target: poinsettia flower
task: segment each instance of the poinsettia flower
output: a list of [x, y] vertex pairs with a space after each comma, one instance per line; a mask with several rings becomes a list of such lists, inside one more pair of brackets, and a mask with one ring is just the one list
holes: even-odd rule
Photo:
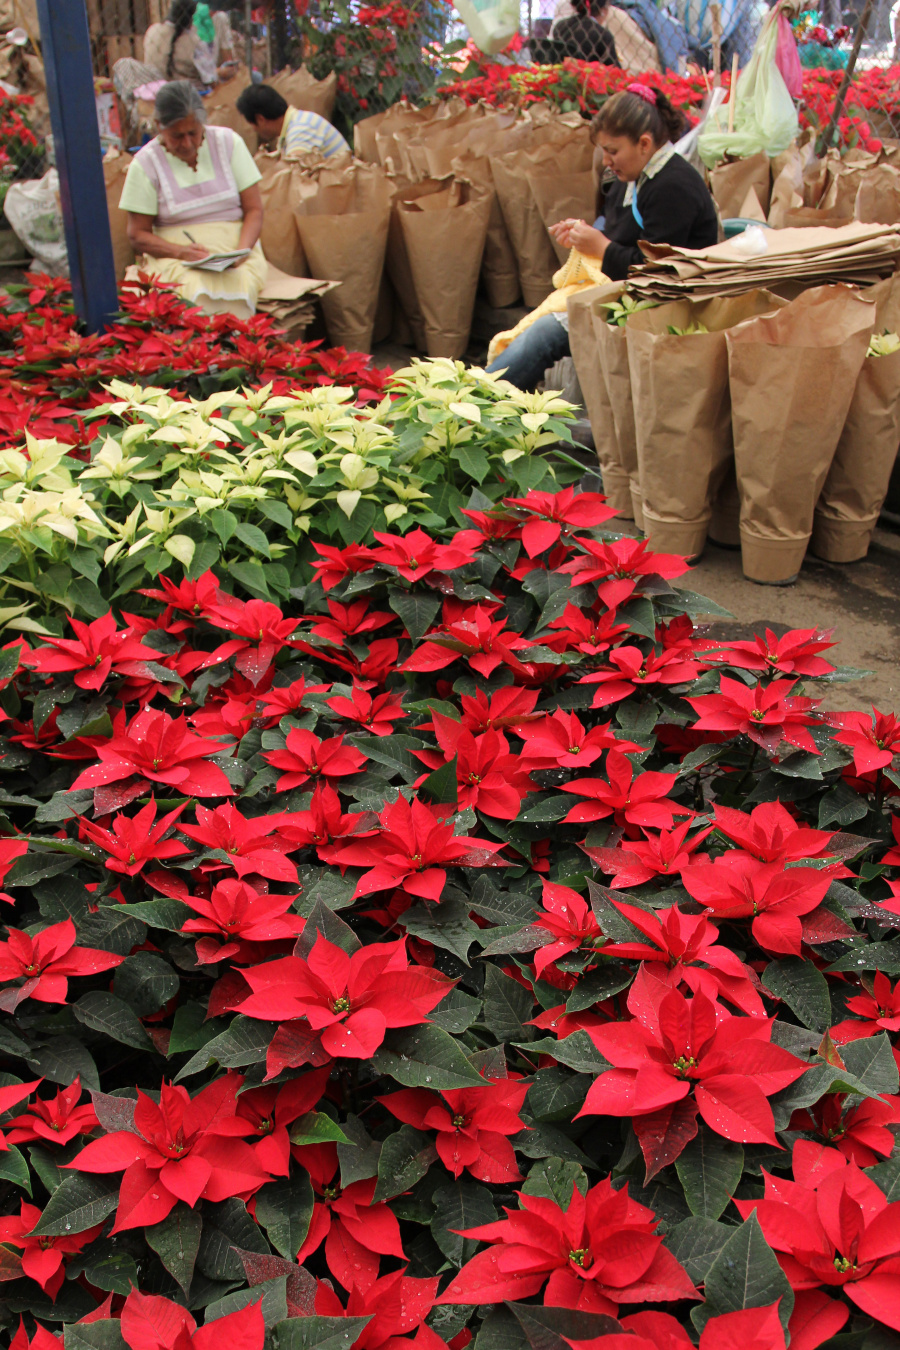
[[[18, 858], [23, 857], [28, 851], [28, 840], [13, 838], [0, 838], [0, 885], [4, 881], [7, 874], [11, 869]], [[14, 898], [4, 892], [0, 892], [0, 899], [11, 904], [15, 903]]]
[[491, 511], [481, 511], [470, 508], [460, 508], [460, 513], [472, 521], [483, 541], [500, 541], [521, 538], [522, 522], [511, 512], [496, 507]]
[[275, 657], [289, 641], [298, 626], [295, 618], [285, 618], [281, 610], [273, 603], [255, 598], [245, 603], [230, 596], [225, 603], [221, 601], [208, 604], [204, 615], [214, 626], [233, 633], [235, 637], [221, 645], [206, 657], [203, 666], [217, 665], [233, 656], [235, 660], [235, 668], [254, 685], [258, 685], [267, 673]]
[[77, 1233], [53, 1236], [32, 1235], [32, 1231], [42, 1216], [41, 1208], [22, 1200], [19, 1215], [0, 1216], [0, 1242], [21, 1250], [21, 1267], [23, 1275], [34, 1280], [54, 1302], [65, 1277], [65, 1256], [79, 1252], [101, 1232], [103, 1224], [98, 1224]]
[[587, 730], [575, 713], [557, 709], [553, 714], [515, 726], [515, 732], [524, 740], [530, 768], [543, 770], [556, 767], [575, 768], [588, 767], [601, 757], [604, 751], [614, 749], [621, 754], [645, 749], [630, 741], [617, 738], [610, 730], [610, 722]]
[[569, 953], [585, 947], [593, 950], [603, 945], [604, 938], [596, 917], [581, 895], [569, 887], [544, 881], [542, 888], [542, 909], [533, 920], [534, 926], [544, 930], [551, 935], [551, 941], [536, 952], [534, 962], [536, 974], [540, 979], [547, 966]]
[[835, 668], [817, 654], [836, 645], [829, 640], [834, 630], [820, 631], [816, 628], [805, 630], [790, 630], [779, 638], [771, 629], [766, 628], [765, 637], [757, 635], [750, 641], [731, 641], [709, 654], [709, 658], [716, 663], [768, 674], [778, 673], [788, 675], [818, 677], [832, 672]]
[[350, 699], [338, 694], [326, 700], [326, 704], [341, 718], [358, 725], [360, 729], [377, 736], [390, 736], [394, 730], [394, 723], [404, 719], [409, 715], [402, 709], [402, 696], [393, 695], [388, 692], [373, 697], [358, 685], [354, 684]]
[[331, 686], [327, 684], [308, 685], [302, 676], [287, 685], [269, 687], [261, 696], [263, 702], [257, 705], [256, 716], [277, 721], [286, 716], [290, 716], [307, 710], [306, 699], [308, 695], [328, 692]]
[[[537, 787], [529, 776], [531, 761], [509, 753], [509, 744], [502, 732], [491, 730], [476, 737], [459, 722], [435, 711], [432, 720], [435, 737], [441, 750], [414, 751], [415, 756], [433, 771], [455, 760], [458, 807], [463, 810], [470, 808], [499, 819], [514, 820], [519, 812], [523, 798]], [[416, 780], [415, 787], [423, 780]]]
[[321, 739], [312, 732], [302, 728], [292, 728], [288, 733], [284, 749], [264, 753], [263, 758], [274, 767], [286, 771], [278, 778], [277, 791], [286, 791], [314, 780], [328, 783], [332, 780], [357, 773], [367, 761], [367, 756], [352, 746], [345, 745], [343, 736]]
[[19, 1326], [10, 1343], [9, 1350], [62, 1350], [62, 1340], [37, 1323], [33, 1337], [29, 1338], [23, 1321], [20, 1315]]
[[[888, 866], [896, 866], [900, 865], [900, 816], [892, 814], [890, 818], [891, 825], [895, 846], [888, 850], [881, 858], [881, 864]], [[0, 849], [2, 849], [2, 841], [0, 841]]]
[[526, 721], [543, 715], [533, 712], [539, 695], [537, 690], [513, 686], [502, 688], [490, 695], [480, 688], [475, 695], [461, 695], [461, 724], [475, 735], [491, 730], [503, 730], [516, 727]]
[[106, 852], [105, 867], [109, 870], [130, 876], [136, 876], [148, 861], [174, 857], [190, 852], [188, 847], [176, 839], [164, 839], [165, 835], [184, 809], [185, 803], [156, 821], [156, 802], [152, 795], [150, 801], [132, 818], [119, 813], [113, 818], [111, 831], [81, 817], [78, 821], [79, 835], [92, 841]]
[[446, 881], [446, 869], [452, 866], [473, 867], [506, 866], [510, 864], [495, 856], [504, 845], [478, 837], [454, 835], [452, 825], [438, 818], [435, 810], [416, 798], [410, 803], [400, 795], [396, 802], [385, 807], [378, 817], [383, 829], [373, 837], [338, 845], [330, 851], [329, 860], [341, 866], [357, 866], [369, 869], [357, 884], [353, 898], [397, 887], [409, 895], [435, 901], [439, 900]]
[[[196, 805], [196, 825], [180, 823], [179, 830], [191, 839], [209, 849], [222, 851], [228, 855], [230, 865], [240, 878], [255, 873], [270, 880], [293, 883], [297, 880], [296, 866], [284, 855], [295, 847], [277, 830], [281, 819], [276, 815], [245, 817], [233, 803], [225, 803], [213, 809]], [[202, 873], [220, 870], [227, 864], [214, 860], [205, 860], [199, 864]]]
[[557, 543], [565, 531], [565, 537], [577, 530], [587, 530], [612, 518], [618, 513], [607, 505], [605, 497], [597, 493], [577, 493], [572, 486], [556, 492], [529, 491], [525, 498], [504, 498], [505, 505], [514, 508], [528, 517], [522, 529], [522, 542], [529, 557], [534, 557]]
[[461, 658], [486, 679], [503, 663], [517, 673], [525, 673], [525, 669], [514, 652], [527, 644], [520, 634], [507, 629], [507, 619], [493, 619], [497, 605], [476, 604], [467, 608], [463, 614], [451, 619], [445, 616], [442, 626], [431, 630], [425, 640], [418, 645], [400, 668], [402, 672], [431, 672], [444, 669]]
[[304, 1018], [325, 1053], [335, 1058], [369, 1059], [383, 1041], [387, 1028], [419, 1025], [456, 983], [435, 969], [408, 964], [405, 939], [363, 947], [351, 955], [318, 934], [308, 957], [290, 956], [241, 971], [253, 993], [236, 1007], [247, 1016], [277, 1021]]
[[192, 619], [204, 615], [209, 606], [217, 603], [220, 595], [220, 583], [213, 573], [208, 570], [196, 579], [183, 578], [177, 583], [162, 574], [157, 577], [161, 589], [141, 589], [137, 593], [159, 601], [167, 607], [160, 620], [160, 626], [167, 631], [172, 631], [171, 616], [173, 611], [189, 614]]
[[682, 868], [682, 881], [691, 896], [721, 919], [751, 918], [751, 932], [763, 950], [788, 955], [800, 955], [803, 932], [802, 918], [816, 909], [825, 897], [832, 880], [828, 873], [816, 869], [800, 867], [783, 868], [779, 863], [762, 863], [756, 858], [735, 850], [712, 862], [708, 860], [692, 863]]
[[7, 1125], [7, 1141], [12, 1144], [39, 1140], [61, 1146], [70, 1142], [79, 1135], [89, 1133], [99, 1124], [92, 1104], [78, 1105], [82, 1092], [80, 1075], [76, 1075], [72, 1083], [67, 1087], [59, 1089], [53, 1098], [37, 1098], [28, 1105], [23, 1113], [12, 1118]]
[[280, 1085], [255, 1087], [240, 1092], [236, 1101], [236, 1116], [251, 1123], [252, 1132], [247, 1136], [259, 1163], [274, 1177], [288, 1177], [290, 1169], [291, 1146], [288, 1129], [297, 1119], [313, 1111], [324, 1093], [331, 1071], [326, 1067], [311, 1071]]
[[139, 713], [128, 723], [117, 728], [111, 738], [97, 746], [98, 762], [85, 769], [72, 784], [72, 789], [105, 787], [138, 776], [139, 784], [132, 792], [132, 797], [143, 791], [146, 783], [157, 783], [174, 788], [186, 796], [211, 797], [233, 796], [233, 790], [221, 768], [209, 762], [209, 757], [221, 752], [222, 745], [194, 735], [188, 730], [185, 718], [173, 719], [162, 711], [146, 710]]
[[371, 610], [366, 600], [351, 601], [348, 605], [327, 599], [329, 617], [315, 616], [305, 616], [312, 621], [311, 633], [338, 646], [344, 646], [346, 641], [363, 633], [374, 632], [391, 623], [397, 622], [397, 617], [393, 612]]
[[900, 1030], [900, 980], [892, 987], [889, 977], [883, 971], [876, 971], [873, 976], [871, 991], [867, 989], [846, 1001], [846, 1011], [853, 1013], [853, 1017], [834, 1026], [829, 1033], [834, 1044], [842, 1044], [876, 1035], [882, 1031], [895, 1032]]
[[734, 844], [761, 861], [786, 863], [831, 856], [828, 847], [834, 836], [834, 831], [813, 829], [798, 822], [787, 808], [778, 801], [759, 803], [748, 813], [716, 803], [712, 811], [716, 829]]
[[647, 541], [626, 537], [607, 543], [581, 537], [576, 542], [581, 554], [561, 566], [558, 570], [573, 575], [573, 585], [586, 585], [596, 581], [600, 598], [609, 609], [617, 609], [640, 588], [645, 580], [654, 577], [670, 579], [681, 575], [688, 570], [688, 561], [680, 555], [654, 553], [648, 547]]
[[119, 966], [125, 958], [99, 949], [77, 946], [75, 925], [71, 918], [46, 927], [33, 935], [9, 926], [7, 942], [0, 942], [0, 983], [13, 985], [0, 991], [0, 1008], [11, 1013], [26, 999], [45, 1003], [64, 1004], [67, 998], [69, 977], [93, 974]]
[[[1, 1116], [26, 1099], [43, 1080], [39, 1079], [24, 1083], [18, 1083], [0, 1088], [0, 1116]], [[9, 1142], [0, 1128], [0, 1152], [9, 1151]]]
[[368, 1178], [342, 1186], [339, 1181], [337, 1152], [334, 1143], [294, 1147], [294, 1156], [308, 1171], [316, 1197], [308, 1231], [297, 1253], [297, 1260], [302, 1265], [323, 1243], [329, 1272], [348, 1290], [368, 1291], [376, 1284], [382, 1254], [406, 1260], [397, 1218], [385, 1202], [372, 1203], [378, 1178]]
[[869, 1167], [890, 1156], [894, 1148], [895, 1136], [890, 1127], [900, 1124], [900, 1100], [897, 1096], [866, 1099], [848, 1104], [847, 1094], [833, 1093], [825, 1096], [808, 1109], [794, 1111], [789, 1126], [790, 1130], [814, 1134], [817, 1140], [837, 1149], [860, 1167]]
[[562, 616], [549, 622], [549, 632], [541, 635], [541, 643], [555, 652], [576, 651], [588, 656], [596, 656], [608, 650], [616, 640], [629, 630], [628, 622], [617, 620], [616, 610], [611, 609], [598, 616], [594, 611], [584, 611], [568, 602]]
[[615, 1067], [600, 1074], [591, 1086], [580, 1114], [635, 1117], [635, 1128], [647, 1158], [650, 1134], [667, 1133], [666, 1121], [675, 1106], [693, 1093], [693, 1100], [678, 1114], [684, 1124], [666, 1162], [674, 1160], [692, 1136], [687, 1120], [696, 1121], [697, 1110], [713, 1132], [739, 1142], [776, 1144], [772, 1112], [766, 1097], [790, 1085], [806, 1071], [805, 1063], [770, 1041], [773, 1024], [767, 1018], [735, 1017], [701, 993], [689, 1000], [642, 968], [628, 995], [628, 1005], [635, 1017], [631, 1022], [611, 1023], [587, 1031], [596, 1048]]
[[900, 1331], [900, 1203], [891, 1203], [875, 1182], [838, 1151], [801, 1140], [795, 1144], [792, 1159], [794, 1181], [764, 1173], [765, 1195], [762, 1200], [734, 1200], [735, 1205], [744, 1220], [755, 1211], [764, 1235], [792, 1287], [803, 1292], [825, 1286], [841, 1292], [862, 1311], [888, 1327]]
[[132, 1287], [121, 1311], [119, 1325], [122, 1337], [130, 1350], [216, 1350], [225, 1344], [232, 1350], [263, 1350], [265, 1330], [261, 1299], [235, 1311], [215, 1319], [198, 1328], [194, 1317], [180, 1304], [157, 1295], [145, 1294]]
[[900, 720], [892, 714], [882, 713], [873, 706], [871, 716], [861, 712], [851, 712], [827, 714], [825, 720], [829, 726], [839, 728], [833, 740], [852, 749], [854, 770], [859, 774], [866, 774], [890, 767], [896, 754], [900, 753]]
[[575, 779], [561, 786], [561, 790], [588, 799], [572, 807], [564, 819], [564, 823], [587, 823], [613, 816], [617, 823], [668, 828], [673, 827], [675, 815], [693, 816], [693, 811], [670, 800], [666, 795], [675, 785], [678, 775], [642, 770], [635, 776], [634, 767], [624, 753], [611, 749], [607, 755], [606, 779]]
[[651, 1210], [631, 1199], [626, 1188], [615, 1192], [608, 1178], [582, 1194], [575, 1185], [566, 1209], [550, 1199], [520, 1193], [520, 1210], [505, 1209], [506, 1219], [461, 1231], [464, 1237], [487, 1240], [493, 1245], [465, 1263], [437, 1304], [480, 1304], [531, 1298], [544, 1287], [544, 1305], [614, 1315], [619, 1304], [680, 1300], [699, 1297], [688, 1276], [655, 1231], [658, 1222]]
[[[398, 1270], [364, 1285], [345, 1286], [350, 1290], [346, 1310], [342, 1307], [336, 1293], [323, 1282], [319, 1283], [315, 1303], [316, 1315], [331, 1317], [365, 1317], [370, 1319], [353, 1343], [353, 1350], [442, 1350], [446, 1343], [424, 1321], [434, 1305], [439, 1277], [418, 1278], [407, 1276], [404, 1270]], [[416, 1334], [413, 1338], [407, 1334], [415, 1330]]]
[[291, 850], [304, 847], [316, 847], [323, 861], [332, 861], [327, 847], [350, 836], [372, 835], [378, 819], [372, 812], [343, 813], [338, 793], [326, 783], [318, 783], [313, 792], [308, 810], [283, 814], [275, 818], [279, 834], [290, 846]]
[[654, 835], [644, 827], [645, 840], [628, 840], [613, 848], [578, 845], [600, 868], [603, 873], [613, 878], [611, 884], [613, 889], [622, 889], [654, 880], [659, 877], [671, 878], [679, 875], [683, 867], [689, 863], [698, 847], [711, 834], [712, 826], [699, 831], [688, 840], [687, 835], [694, 821], [686, 820], [672, 830], [663, 830]]
[[[699, 1350], [785, 1350], [786, 1340], [779, 1316], [780, 1300], [772, 1304], [709, 1317], [700, 1336]], [[681, 1324], [669, 1314], [648, 1311], [620, 1319], [625, 1335], [612, 1332], [597, 1340], [579, 1340], [562, 1337], [574, 1350], [694, 1350], [694, 1344]], [[826, 1296], [810, 1295], [810, 1303], [801, 1305], [799, 1313], [797, 1299], [789, 1323], [791, 1350], [814, 1350], [843, 1326], [849, 1316], [849, 1309]]]
[[684, 698], [699, 715], [693, 729], [743, 734], [769, 753], [774, 754], [783, 740], [798, 748], [814, 754], [820, 753], [807, 729], [821, 720], [811, 714], [821, 700], [789, 695], [796, 682], [789, 680], [776, 680], [767, 685], [759, 683], [752, 687], [723, 675], [720, 680], [720, 693]]
[[240, 1136], [252, 1132], [250, 1123], [235, 1116], [237, 1081], [223, 1076], [202, 1089], [192, 1100], [185, 1087], [162, 1082], [159, 1104], [138, 1088], [132, 1128], [114, 1131], [88, 1143], [66, 1168], [79, 1172], [105, 1174], [123, 1172], [113, 1233], [162, 1222], [180, 1200], [194, 1208], [201, 1198], [217, 1203], [231, 1197], [253, 1195], [271, 1176]]
[[363, 545], [351, 544], [343, 548], [323, 544], [313, 541], [312, 546], [319, 556], [320, 561], [313, 562], [313, 580], [319, 582], [325, 591], [330, 590], [348, 575], [368, 571], [374, 567], [375, 561], [372, 550]]
[[373, 531], [374, 538], [378, 540], [381, 547], [371, 549], [371, 556], [377, 564], [396, 569], [398, 575], [411, 582], [418, 581], [433, 572], [446, 572], [455, 570], [473, 561], [475, 556], [472, 540], [460, 542], [460, 532], [447, 544], [436, 543], [425, 531], [418, 527], [401, 536]]
[[436, 1130], [435, 1144], [440, 1159], [456, 1179], [466, 1170], [479, 1181], [499, 1184], [521, 1180], [510, 1138], [526, 1127], [519, 1114], [531, 1084], [513, 1078], [503, 1078], [470, 1088], [443, 1090], [439, 1093], [424, 1089], [402, 1090], [377, 1099], [397, 1118], [421, 1131]]
[[87, 624], [70, 617], [69, 622], [76, 635], [75, 639], [48, 637], [43, 645], [34, 649], [27, 658], [27, 664], [43, 674], [51, 674], [73, 672], [74, 683], [81, 689], [100, 690], [111, 672], [132, 676], [142, 675], [147, 661], [157, 661], [158, 653], [134, 638], [130, 629], [117, 631], [115, 618], [111, 612]]
[[579, 683], [599, 685], [592, 703], [592, 708], [605, 708], [634, 694], [636, 689], [646, 686], [685, 684], [694, 679], [704, 668], [692, 659], [687, 659], [679, 649], [667, 649], [658, 655], [652, 651], [646, 654], [636, 645], [624, 645], [610, 652], [607, 666], [582, 677]]
[[197, 959], [200, 964], [211, 963], [241, 955], [241, 943], [248, 942], [292, 941], [303, 931], [304, 919], [289, 910], [295, 897], [290, 895], [262, 894], [246, 883], [236, 879], [225, 879], [214, 887], [208, 900], [185, 892], [178, 897], [200, 916], [185, 921], [181, 929], [183, 933], [212, 935], [196, 942]]

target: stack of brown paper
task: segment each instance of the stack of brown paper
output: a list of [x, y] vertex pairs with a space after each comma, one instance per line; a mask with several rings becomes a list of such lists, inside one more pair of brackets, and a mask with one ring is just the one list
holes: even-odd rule
[[293, 339], [299, 341], [312, 321], [314, 314], [315, 301], [336, 288], [341, 282], [291, 276], [281, 271], [270, 262], [266, 281], [257, 301], [257, 311], [269, 315], [282, 330]]
[[642, 244], [647, 262], [629, 274], [628, 289], [634, 296], [655, 300], [698, 299], [737, 294], [761, 287], [771, 289], [787, 282], [810, 287], [840, 282], [868, 286], [892, 274], [900, 263], [900, 226], [887, 226], [851, 221], [839, 227], [790, 228], [762, 231], [767, 251], [756, 256], [742, 256], [741, 237], [703, 250], [689, 250], [662, 244]]

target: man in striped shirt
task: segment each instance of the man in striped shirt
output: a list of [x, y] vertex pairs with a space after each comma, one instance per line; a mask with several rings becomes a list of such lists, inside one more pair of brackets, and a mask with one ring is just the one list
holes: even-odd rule
[[350, 146], [333, 125], [318, 114], [289, 106], [283, 97], [274, 89], [264, 84], [252, 84], [242, 91], [237, 101], [237, 108], [242, 117], [254, 127], [261, 143], [273, 145], [284, 158], [295, 158], [314, 152], [320, 152], [326, 159], [350, 151]]

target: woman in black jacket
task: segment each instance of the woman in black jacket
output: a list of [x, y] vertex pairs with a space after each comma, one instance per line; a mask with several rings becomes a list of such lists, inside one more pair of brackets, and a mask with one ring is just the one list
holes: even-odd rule
[[[713, 200], [700, 174], [677, 153], [673, 144], [686, 130], [685, 120], [663, 93], [637, 81], [608, 99], [591, 124], [591, 139], [602, 150], [604, 166], [614, 177], [604, 196], [604, 213], [592, 226], [580, 220], [564, 220], [551, 229], [558, 242], [600, 262], [604, 273], [611, 281], [625, 279], [630, 268], [643, 262], [639, 239], [697, 250], [714, 245], [718, 237], [718, 220]], [[550, 312], [534, 321], [488, 367], [489, 373], [507, 372], [504, 377], [519, 388], [533, 391], [547, 368], [569, 353], [567, 314]]]
[[609, 7], [608, 0], [571, 0], [575, 15], [555, 21], [550, 36], [562, 56], [616, 67], [620, 65], [613, 36], [604, 24]]

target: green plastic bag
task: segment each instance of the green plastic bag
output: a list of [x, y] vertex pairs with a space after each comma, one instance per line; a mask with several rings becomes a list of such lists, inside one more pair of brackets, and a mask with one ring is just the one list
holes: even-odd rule
[[796, 108], [775, 60], [779, 28], [774, 21], [778, 7], [772, 10], [758, 39], [751, 59], [738, 78], [735, 99], [734, 132], [728, 132], [728, 105], [723, 105], [710, 114], [698, 140], [700, 158], [710, 168], [727, 155], [743, 158], [762, 152], [772, 157], [784, 151], [799, 134], [799, 122]]
[[519, 30], [520, 17], [519, 0], [456, 0], [455, 6], [477, 47], [486, 54], [493, 55], [503, 50]]

